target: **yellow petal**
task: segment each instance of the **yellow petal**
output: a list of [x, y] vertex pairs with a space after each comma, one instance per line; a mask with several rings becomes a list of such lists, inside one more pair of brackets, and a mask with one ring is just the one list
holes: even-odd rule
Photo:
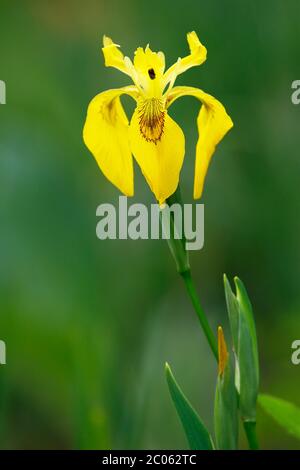
[[140, 47], [135, 51], [134, 60], [134, 66], [136, 70], [147, 75], [149, 70], [153, 69], [155, 76], [160, 76], [163, 74], [165, 66], [165, 58], [163, 52], [156, 52], [158, 53], [152, 51], [148, 45], [145, 50]]
[[166, 71], [165, 76], [165, 84], [172, 80], [174, 81], [177, 76], [192, 67], [201, 65], [206, 59], [207, 55], [207, 50], [203, 44], [200, 41], [195, 31], [194, 31], [187, 34], [187, 39], [190, 51], [189, 55], [181, 59], [181, 58]]
[[109, 90], [98, 94], [89, 104], [86, 121], [84, 127], [83, 134], [84, 142], [95, 158], [100, 168], [108, 180], [114, 184], [123, 193], [128, 196], [132, 196], [134, 191], [133, 182], [133, 160], [129, 145], [129, 123], [120, 101], [120, 95], [126, 93], [135, 96], [135, 87], [124, 87], [124, 88]]
[[153, 52], [148, 45], [145, 49], [139, 47], [135, 52], [133, 64], [127, 57], [125, 62], [130, 73], [133, 81], [140, 90], [142, 96], [161, 97], [163, 88], [162, 83], [165, 64], [165, 58], [163, 52]]
[[122, 72], [128, 75], [129, 75], [129, 73], [126, 66], [124, 62], [124, 56], [122, 53], [119, 48], [120, 46], [114, 43], [110, 37], [104, 36], [103, 39], [103, 46], [102, 50], [104, 55], [105, 63], [105, 64], [108, 68], [110, 66], [116, 68]]
[[221, 103], [213, 97], [199, 89], [191, 87], [178, 86], [173, 88], [168, 95], [168, 106], [179, 97], [189, 95], [197, 98], [201, 101], [203, 105], [198, 116], [197, 121], [199, 136], [196, 148], [195, 174], [194, 181], [194, 198], [197, 199], [201, 197], [206, 176], [210, 161], [217, 145], [223, 138], [229, 130], [233, 127], [233, 123], [230, 117]]
[[183, 163], [185, 142], [183, 133], [180, 127], [165, 113], [163, 131], [159, 139], [155, 142], [146, 140], [140, 129], [140, 116], [137, 109], [132, 118], [130, 125], [130, 143], [132, 152], [140, 167], [151, 189], [160, 205], [170, 196], [174, 193], [178, 185], [181, 168]]
[[190, 54], [182, 59], [180, 61], [179, 69], [181, 73], [194, 66], [198, 66], [202, 64], [206, 60], [207, 54], [207, 50], [203, 44], [200, 41], [195, 31], [194, 31], [187, 34], [187, 39], [189, 46]]

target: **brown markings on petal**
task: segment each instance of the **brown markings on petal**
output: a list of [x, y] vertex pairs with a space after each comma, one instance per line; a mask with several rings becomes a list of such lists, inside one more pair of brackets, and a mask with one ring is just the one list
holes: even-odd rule
[[140, 131], [143, 136], [147, 142], [152, 142], [156, 144], [161, 138], [163, 134], [165, 121], [165, 114], [166, 112], [163, 105], [162, 100], [155, 98], [144, 100], [138, 105], [138, 115]]

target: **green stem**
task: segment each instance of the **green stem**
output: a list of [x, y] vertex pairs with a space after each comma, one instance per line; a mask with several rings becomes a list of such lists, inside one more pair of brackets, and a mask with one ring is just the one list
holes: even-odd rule
[[201, 326], [209, 344], [213, 354], [218, 362], [218, 351], [216, 339], [211, 329], [206, 316], [201, 306], [196, 290], [191, 274], [190, 270], [180, 273], [183, 279], [188, 293], [201, 325]]
[[253, 450], [258, 450], [259, 448], [256, 432], [256, 422], [254, 421], [244, 421], [244, 427], [250, 449]]
[[[207, 339], [211, 349], [217, 361], [218, 361], [218, 351], [216, 339], [211, 329], [205, 314], [201, 306], [191, 274], [189, 262], [188, 253], [185, 247], [185, 243], [184, 232], [182, 239], [177, 239], [174, 235], [176, 228], [176, 226], [173, 215], [170, 218], [171, 229], [170, 233], [171, 237], [168, 240], [168, 244], [176, 263], [178, 273], [182, 276], [188, 293], [201, 325], [204, 333]], [[182, 200], [179, 185], [176, 191], [171, 197], [169, 197], [166, 202], [170, 208], [174, 204], [179, 204], [182, 209], [182, 216], [184, 217], [183, 203]], [[164, 219], [162, 216], [162, 224], [164, 229]]]

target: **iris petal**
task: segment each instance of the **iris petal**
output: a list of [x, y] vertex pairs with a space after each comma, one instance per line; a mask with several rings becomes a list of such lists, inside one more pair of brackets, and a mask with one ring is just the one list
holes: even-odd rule
[[168, 96], [168, 105], [170, 106], [177, 98], [190, 95], [196, 97], [203, 103], [197, 119], [197, 123], [199, 136], [196, 148], [195, 172], [194, 179], [194, 198], [197, 199], [201, 197], [206, 176], [211, 159], [217, 145], [223, 138], [226, 134], [233, 126], [233, 122], [222, 104], [212, 96], [199, 89], [191, 87], [180, 86], [172, 88]]
[[135, 87], [124, 87], [124, 88], [109, 90], [99, 94], [90, 102], [84, 127], [83, 134], [84, 142], [95, 158], [100, 168], [108, 180], [110, 181], [127, 196], [132, 196], [134, 192], [133, 167], [133, 160], [129, 145], [129, 122], [120, 101], [120, 95], [126, 93], [135, 98]]
[[103, 39], [103, 47], [102, 49], [106, 67], [113, 67], [128, 75], [130, 75], [124, 61], [124, 55], [120, 50], [118, 45], [113, 42], [111, 38], [104, 36]]
[[164, 76], [164, 87], [170, 82], [174, 82], [177, 76], [192, 67], [201, 65], [206, 59], [207, 55], [207, 50], [205, 46], [201, 43], [195, 31], [194, 31], [187, 34], [187, 39], [190, 51], [190, 54], [183, 58], [179, 58], [177, 62], [170, 67], [166, 72]]
[[171, 195], [175, 192], [179, 181], [179, 177], [183, 162], [185, 147], [185, 141], [183, 132], [176, 122], [165, 113], [163, 132], [159, 140], [155, 142], [147, 141], [141, 132], [140, 127], [140, 122], [138, 110], [136, 110], [131, 120], [129, 133], [131, 150], [143, 173], [151, 189], [159, 203], [161, 204]]

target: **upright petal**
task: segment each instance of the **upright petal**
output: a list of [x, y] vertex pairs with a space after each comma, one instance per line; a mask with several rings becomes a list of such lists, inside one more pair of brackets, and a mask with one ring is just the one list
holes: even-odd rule
[[153, 69], [155, 76], [160, 76], [163, 74], [165, 66], [165, 58], [163, 52], [153, 52], [148, 45], [145, 50], [141, 47], [137, 48], [135, 52], [134, 59], [134, 65], [136, 70], [147, 75], [149, 70]]
[[110, 37], [104, 36], [103, 39], [103, 45], [102, 49], [106, 67], [113, 67], [128, 75], [130, 75], [124, 61], [124, 57], [123, 53], [119, 49], [120, 46], [114, 43]]
[[123, 193], [128, 196], [132, 196], [134, 191], [133, 178], [133, 160], [129, 145], [129, 125], [128, 120], [120, 101], [120, 95], [126, 93], [135, 96], [135, 87], [124, 87], [124, 88], [109, 90], [98, 94], [89, 104], [86, 121], [84, 126], [83, 133], [84, 142], [95, 158], [100, 168], [108, 180], [114, 184]]
[[165, 58], [163, 52], [153, 52], [148, 45], [145, 49], [139, 47], [135, 52], [133, 64], [129, 58], [125, 58], [125, 63], [133, 81], [138, 88], [142, 96], [155, 97], [161, 97], [163, 88], [162, 89], [163, 76], [165, 65]]
[[179, 58], [177, 62], [170, 67], [166, 72], [164, 77], [165, 85], [170, 82], [174, 82], [177, 76], [192, 67], [201, 65], [206, 59], [207, 55], [207, 50], [203, 44], [200, 41], [195, 31], [194, 31], [187, 34], [187, 39], [190, 51], [190, 54], [183, 58]]
[[199, 136], [196, 148], [195, 175], [194, 178], [194, 198], [197, 199], [201, 197], [203, 190], [205, 179], [211, 158], [215, 150], [216, 146], [233, 126], [233, 122], [222, 104], [212, 96], [199, 89], [191, 87], [179, 86], [172, 89], [168, 96], [168, 106], [170, 106], [177, 98], [188, 95], [196, 97], [201, 101], [203, 106], [201, 108], [197, 120]]
[[169, 117], [165, 111], [164, 124], [162, 135], [155, 142], [147, 140], [141, 131], [140, 116], [137, 109], [132, 118], [130, 125], [130, 144], [132, 152], [142, 171], [151, 189], [160, 205], [170, 196], [174, 193], [178, 185], [181, 168], [183, 163], [185, 142], [183, 132], [176, 122]]

